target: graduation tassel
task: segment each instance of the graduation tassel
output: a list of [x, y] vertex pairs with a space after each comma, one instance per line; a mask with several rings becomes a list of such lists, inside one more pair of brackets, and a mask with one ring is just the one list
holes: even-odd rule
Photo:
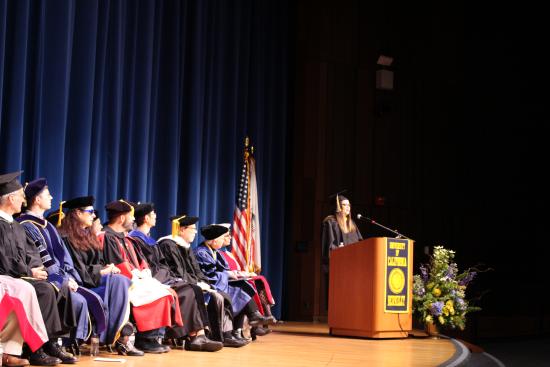
[[180, 227], [180, 220], [186, 217], [186, 215], [184, 215], [180, 217], [173, 220], [172, 221], [172, 237], [177, 237], [179, 233]]
[[62, 207], [65, 202], [66, 201], [61, 201], [59, 207], [58, 216], [58, 220], [56, 226], [56, 227], [60, 227], [61, 223], [64, 218], [64, 214], [62, 210]]
[[130, 204], [122, 199], [119, 199], [120, 202], [127, 204], [130, 208], [130, 213], [133, 217], [134, 213], [134, 207]]

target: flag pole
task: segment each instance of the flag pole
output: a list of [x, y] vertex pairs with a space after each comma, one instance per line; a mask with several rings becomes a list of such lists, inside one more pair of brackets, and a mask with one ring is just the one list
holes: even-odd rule
[[249, 154], [250, 156], [249, 149], [249, 138], [247, 135], [245, 139], [244, 160], [246, 165], [247, 185], [247, 193], [246, 222], [247, 227], [246, 236], [246, 266], [248, 272], [250, 268], [251, 256], [251, 224], [250, 201], [250, 173]]

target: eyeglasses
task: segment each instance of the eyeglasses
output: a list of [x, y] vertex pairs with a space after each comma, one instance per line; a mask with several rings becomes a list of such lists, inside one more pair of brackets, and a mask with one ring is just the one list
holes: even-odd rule
[[78, 209], [81, 211], [89, 214], [93, 214], [94, 213], [94, 209]]

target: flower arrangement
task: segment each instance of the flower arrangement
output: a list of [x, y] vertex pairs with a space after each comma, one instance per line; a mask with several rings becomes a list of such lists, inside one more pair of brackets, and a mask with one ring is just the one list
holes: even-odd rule
[[470, 268], [459, 274], [457, 264], [453, 262], [455, 252], [436, 245], [429, 265], [420, 265], [420, 275], [414, 275], [413, 292], [413, 308], [423, 324], [434, 324], [439, 327], [465, 330], [466, 316], [469, 312], [480, 310], [479, 307], [470, 306], [465, 296], [467, 286], [473, 280], [477, 273]]

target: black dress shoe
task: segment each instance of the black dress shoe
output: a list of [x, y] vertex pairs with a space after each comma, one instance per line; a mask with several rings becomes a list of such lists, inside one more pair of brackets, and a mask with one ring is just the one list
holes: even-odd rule
[[249, 342], [244, 339], [238, 339], [233, 336], [231, 331], [228, 331], [223, 333], [223, 340], [224, 338], [223, 345], [225, 347], [230, 347], [237, 348], [242, 347], [248, 344]]
[[42, 366], [55, 366], [63, 362], [59, 359], [50, 355], [46, 354], [42, 348], [39, 348], [39, 349], [29, 355], [28, 359], [31, 365]]
[[167, 352], [168, 350], [155, 339], [137, 339], [135, 343], [136, 348], [137, 348], [146, 353], [158, 354]]
[[70, 353], [64, 352], [58, 344], [51, 341], [47, 341], [43, 346], [44, 352], [49, 355], [57, 358], [61, 360], [61, 363], [66, 364], [75, 364], [79, 359]]
[[189, 338], [185, 343], [185, 350], [192, 351], [203, 351], [214, 352], [219, 350], [223, 348], [223, 344], [221, 342], [213, 341], [209, 339], [204, 335], [198, 335]]
[[115, 347], [119, 355], [130, 356], [144, 356], [144, 352], [138, 349], [130, 342], [122, 343], [121, 341], [117, 340], [115, 344]]
[[231, 334], [238, 340], [243, 340], [249, 343], [252, 341], [252, 338], [248, 338], [243, 335], [242, 329], [239, 328], [232, 331]]
[[251, 334], [253, 334], [257, 336], [264, 336], [272, 332], [272, 330], [271, 329], [259, 326], [256, 326], [251, 328]]
[[263, 316], [259, 311], [255, 311], [249, 315], [248, 316], [250, 326], [252, 326], [263, 325], [272, 323], [272, 320]]

